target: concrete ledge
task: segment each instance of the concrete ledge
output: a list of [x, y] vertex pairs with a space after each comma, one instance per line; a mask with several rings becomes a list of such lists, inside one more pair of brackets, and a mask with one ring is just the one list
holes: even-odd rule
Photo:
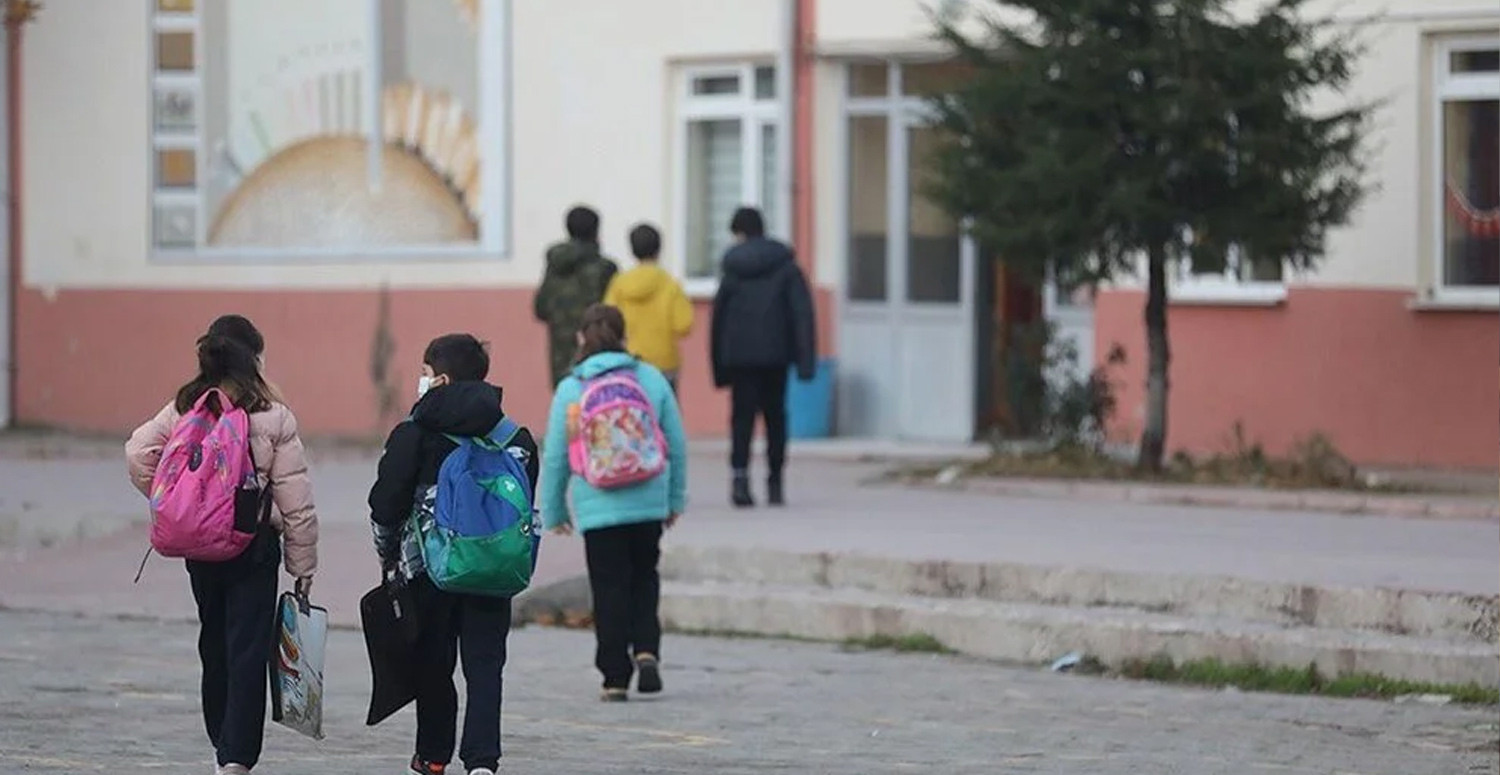
[[932, 481], [899, 482], [898, 486], [951, 491], [955, 490], [1018, 497], [1126, 502], [1160, 505], [1202, 506], [1283, 511], [1309, 511], [1352, 515], [1425, 519], [1500, 522], [1500, 502], [1484, 497], [1444, 495], [1388, 495], [1354, 492], [1281, 490], [1193, 485], [1161, 485], [1092, 481], [973, 477], [942, 484]]
[[1311, 627], [1360, 630], [1494, 645], [1497, 641], [1497, 623], [1500, 619], [1500, 596], [1373, 588], [1345, 588], [1262, 582], [1222, 577], [1147, 574], [1077, 568], [1047, 568], [1019, 564], [913, 560], [842, 554], [804, 554], [759, 548], [673, 546], [663, 555], [662, 576], [675, 581], [775, 584], [825, 589], [847, 589], [894, 595], [1089, 608], [1125, 608], [1195, 617], [1219, 617], [1286, 627]]
[[530, 588], [513, 599], [513, 625], [533, 623], [555, 624], [574, 620], [581, 616], [592, 614], [590, 587], [586, 576], [578, 576], [560, 580], [552, 583]]
[[971, 600], [924, 599], [857, 591], [742, 584], [665, 584], [661, 611], [664, 625], [674, 629], [713, 632], [734, 632], [835, 641], [883, 636], [929, 635], [959, 653], [998, 661], [1039, 664], [1075, 650], [1090, 654], [1110, 666], [1163, 654], [1180, 661], [1214, 658], [1228, 662], [1293, 667], [1315, 664], [1326, 676], [1366, 673], [1428, 683], [1497, 685], [1500, 681], [1500, 660], [1492, 646], [1346, 630], [1283, 627], [1218, 619], [1191, 618], [1114, 609], [1077, 609]]

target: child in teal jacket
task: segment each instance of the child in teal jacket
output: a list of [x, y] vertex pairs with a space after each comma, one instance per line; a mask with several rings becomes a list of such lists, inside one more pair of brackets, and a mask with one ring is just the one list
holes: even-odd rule
[[[632, 676], [638, 671], [637, 690], [647, 694], [663, 690], [659, 666], [661, 631], [658, 615], [660, 542], [664, 529], [672, 527], [685, 509], [687, 452], [680, 411], [670, 384], [660, 370], [629, 355], [625, 348], [625, 322], [618, 308], [595, 304], [585, 312], [578, 336], [579, 362], [558, 385], [551, 407], [543, 449], [541, 505], [544, 526], [560, 534], [583, 533], [592, 595], [597, 648], [595, 662], [604, 679], [604, 701], [625, 701]], [[567, 445], [576, 431], [578, 405], [586, 382], [610, 371], [631, 369], [652, 407], [667, 444], [667, 469], [648, 481], [613, 489], [596, 489], [570, 468]]]

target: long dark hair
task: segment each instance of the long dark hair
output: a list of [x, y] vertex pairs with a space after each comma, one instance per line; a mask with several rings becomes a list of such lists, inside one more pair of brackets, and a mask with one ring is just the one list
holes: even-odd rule
[[[204, 393], [212, 388], [219, 388], [227, 394], [235, 406], [253, 413], [267, 410], [279, 399], [275, 391], [265, 380], [260, 371], [259, 357], [264, 353], [264, 338], [248, 319], [239, 315], [224, 315], [212, 322], [208, 330], [197, 342], [198, 374], [177, 392], [175, 405], [178, 412], [184, 413], [190, 410]], [[215, 411], [222, 411], [223, 407], [214, 406]]]
[[582, 340], [577, 352], [575, 363], [579, 363], [596, 354], [604, 352], [625, 352], [625, 323], [622, 313], [615, 307], [603, 304], [593, 304], [585, 310], [579, 330]]

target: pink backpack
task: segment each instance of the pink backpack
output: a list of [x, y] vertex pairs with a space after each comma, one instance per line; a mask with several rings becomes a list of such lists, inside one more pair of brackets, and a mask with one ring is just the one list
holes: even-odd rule
[[661, 474], [667, 466], [667, 446], [651, 403], [632, 369], [620, 369], [586, 380], [578, 404], [577, 422], [569, 445], [570, 469], [596, 489], [614, 489], [647, 481]]
[[[261, 514], [270, 501], [263, 499], [249, 445], [249, 416], [243, 409], [234, 407], [227, 395], [217, 389], [209, 389], [174, 426], [153, 478], [150, 501], [153, 518], [150, 537], [152, 547], [163, 556], [211, 562], [232, 559], [243, 552], [255, 536]], [[209, 397], [217, 395], [222, 412], [217, 418], [207, 404]]]

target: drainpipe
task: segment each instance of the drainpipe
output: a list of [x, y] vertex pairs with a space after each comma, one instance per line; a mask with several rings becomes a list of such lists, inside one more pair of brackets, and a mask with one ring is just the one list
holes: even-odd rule
[[[816, 202], [814, 183], [816, 158], [815, 148], [816, 58], [816, 0], [796, 0], [795, 48], [794, 53], [795, 74], [793, 123], [795, 128], [793, 172], [794, 183], [792, 200], [795, 243], [810, 285], [817, 289]], [[818, 327], [825, 333], [834, 329], [828, 325], [834, 310], [817, 302], [823, 297], [814, 293], [814, 303], [819, 320], [826, 321]], [[831, 354], [834, 346], [829, 337], [819, 333], [819, 355]]]
[[783, 236], [799, 249], [804, 247], [797, 240], [795, 217], [795, 120], [796, 112], [795, 73], [799, 7], [802, 0], [780, 0], [780, 10], [778, 44], [775, 66], [775, 87], [778, 105], [778, 124], [776, 164], [777, 184], [776, 189], [777, 211], [768, 214], [779, 226]]
[[813, 97], [814, 81], [813, 77], [812, 36], [815, 0], [781, 0], [781, 33], [777, 59], [777, 90], [782, 131], [778, 159], [778, 222], [784, 224], [804, 271], [812, 282], [815, 275], [812, 184]]
[[5, 87], [6, 91], [7, 226], [8, 245], [7, 288], [8, 339], [7, 346], [8, 418], [12, 425], [16, 423], [19, 402], [18, 351], [20, 319], [19, 304], [22, 275], [22, 222], [21, 218], [22, 164], [21, 144], [22, 92], [22, 42], [24, 25], [32, 20], [41, 5], [33, 0], [6, 0], [4, 11], [7, 50]]

